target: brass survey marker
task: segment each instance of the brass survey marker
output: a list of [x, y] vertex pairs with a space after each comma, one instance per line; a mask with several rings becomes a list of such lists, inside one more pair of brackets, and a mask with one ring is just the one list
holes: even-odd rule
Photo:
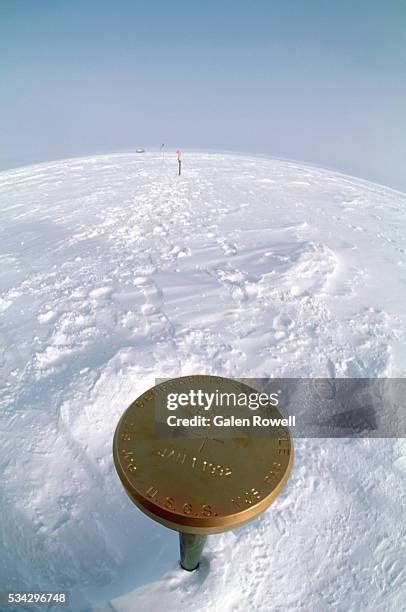
[[[169, 528], [179, 532], [181, 564], [184, 569], [193, 570], [197, 568], [206, 536], [236, 528], [253, 519], [270, 506], [284, 487], [289, 477], [293, 460], [293, 447], [289, 429], [283, 428], [266, 437], [244, 437], [241, 430], [235, 429], [235, 437], [219, 437], [218, 429], [207, 428], [207, 433], [196, 437], [192, 432], [175, 434], [168, 438], [157, 435], [157, 400], [170, 392], [184, 388], [184, 384], [199, 386], [203, 384], [222, 389], [231, 389], [237, 383], [229, 379], [209, 376], [189, 376], [163, 382], [144, 393], [129, 406], [120, 419], [114, 435], [113, 452], [115, 466], [122, 483], [131, 500], [148, 516]], [[208, 410], [204, 411], [191, 407], [186, 407], [190, 414], [209, 414]], [[240, 388], [250, 394], [253, 389], [238, 382]], [[274, 407], [273, 414], [281, 415]]]

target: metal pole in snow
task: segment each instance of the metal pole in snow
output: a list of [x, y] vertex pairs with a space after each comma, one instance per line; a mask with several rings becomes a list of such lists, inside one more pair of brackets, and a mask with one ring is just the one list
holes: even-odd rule
[[180, 563], [182, 568], [189, 571], [192, 571], [198, 568], [201, 555], [206, 540], [206, 536], [179, 532], [180, 550]]
[[178, 174], [180, 177], [181, 173], [181, 152], [179, 149], [177, 150], [176, 151], [178, 163]]

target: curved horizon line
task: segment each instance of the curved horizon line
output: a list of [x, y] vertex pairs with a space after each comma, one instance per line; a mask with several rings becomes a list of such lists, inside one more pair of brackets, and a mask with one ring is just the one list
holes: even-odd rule
[[[201, 154], [234, 156], [239, 157], [250, 157], [263, 160], [283, 162], [292, 166], [297, 166], [332, 173], [347, 179], [354, 180], [370, 185], [392, 191], [406, 197], [406, 193], [399, 189], [368, 179], [347, 173], [332, 167], [324, 166], [315, 162], [308, 162], [292, 158], [277, 156], [266, 153], [259, 153], [243, 151], [237, 151], [225, 149], [218, 149], [187, 147], [182, 149], [182, 153]], [[159, 146], [146, 148], [143, 153], [136, 153], [136, 148], [142, 147], [126, 147], [126, 148], [88, 154], [80, 154], [68, 157], [59, 157], [52, 159], [48, 159], [38, 162], [24, 164], [0, 170], [0, 176], [4, 174], [26, 169], [45, 166], [50, 164], [90, 159], [100, 157], [107, 157], [125, 155], [144, 155], [149, 153], [160, 154], [162, 149]], [[164, 151], [176, 153], [176, 146], [168, 148]]]

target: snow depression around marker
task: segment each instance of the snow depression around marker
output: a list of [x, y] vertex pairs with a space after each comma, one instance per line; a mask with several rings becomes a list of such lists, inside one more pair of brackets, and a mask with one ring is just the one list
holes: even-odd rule
[[1, 398], [0, 583], [10, 589], [69, 590], [72, 610], [158, 610], [164, 601], [166, 610], [354, 610], [400, 610], [405, 601], [406, 565], [403, 541], [406, 452], [404, 440], [297, 439], [295, 464], [290, 482], [273, 506], [254, 524], [210, 539], [199, 571], [190, 575], [177, 567], [177, 535], [144, 517], [125, 495], [113, 469], [111, 443], [118, 418], [135, 397], [154, 384], [155, 378], [201, 373], [235, 377], [405, 377], [406, 368], [406, 195], [340, 174], [276, 160], [215, 154], [184, 154], [181, 178], [177, 174], [176, 159], [150, 153], [109, 155], [53, 162], [0, 173], [0, 388]]

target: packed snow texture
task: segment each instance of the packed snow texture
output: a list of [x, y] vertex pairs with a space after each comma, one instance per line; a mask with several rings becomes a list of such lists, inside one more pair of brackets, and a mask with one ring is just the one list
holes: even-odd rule
[[276, 160], [215, 154], [185, 154], [180, 178], [175, 154], [109, 155], [60, 161], [0, 173], [0, 383], [1, 393], [0, 590], [65, 589], [71, 594], [71, 609], [128, 612], [135, 610], [259, 611], [284, 610], [398, 611], [406, 607], [406, 561], [404, 548], [406, 451], [404, 440], [297, 439], [295, 464], [289, 484], [271, 508], [249, 526], [210, 538], [199, 570], [191, 574], [179, 569], [177, 534], [153, 522], [131, 504], [115, 474], [111, 451], [113, 431], [125, 407], [159, 378], [201, 373], [238, 377], [280, 376], [391, 377], [406, 375], [406, 196], [390, 189], [328, 171]]

